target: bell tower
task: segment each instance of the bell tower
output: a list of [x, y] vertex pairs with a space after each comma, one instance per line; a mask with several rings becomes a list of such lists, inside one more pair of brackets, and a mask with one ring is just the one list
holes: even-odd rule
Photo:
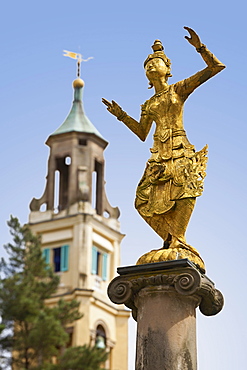
[[73, 346], [88, 344], [106, 347], [110, 354], [105, 368], [112, 370], [125, 370], [129, 367], [127, 361], [128, 325], [129, 311], [112, 303], [107, 296], [107, 286], [116, 274], [117, 267], [120, 263], [120, 244], [124, 235], [120, 233], [119, 209], [110, 205], [106, 196], [104, 172], [105, 167], [104, 150], [108, 144], [84, 113], [82, 98], [84, 82], [78, 77], [73, 83], [74, 97], [72, 107], [67, 117], [60, 127], [48, 137], [46, 143], [50, 149], [45, 190], [40, 199], [33, 198], [30, 204], [29, 223], [33, 232], [42, 236], [42, 247], [44, 258], [53, 267], [55, 272], [60, 275], [60, 285], [56, 296], [50, 299], [50, 304], [54, 304], [63, 296], [65, 300], [77, 299], [80, 303], [80, 310], [83, 314], [82, 318], [74, 323], [72, 327], [68, 328]]
[[[65, 210], [67, 214], [72, 212], [71, 207], [79, 202], [92, 204], [95, 200], [95, 206], [96, 214], [103, 216], [104, 212], [110, 217], [116, 219], [120, 216], [118, 208], [112, 208], [109, 203], [106, 196], [104, 186], [104, 159], [103, 152], [108, 144], [84, 113], [82, 101], [82, 92], [84, 84], [83, 80], [79, 78], [73, 82], [74, 92], [74, 99], [71, 111], [61, 126], [52, 134], [48, 138], [46, 143], [50, 148], [50, 154], [48, 164], [48, 172], [46, 182], [46, 188], [43, 196], [39, 199], [33, 198], [30, 205], [31, 211], [39, 211], [41, 206], [45, 210], [59, 213]], [[96, 178], [95, 187], [96, 193], [93, 195], [93, 175], [95, 172]]]

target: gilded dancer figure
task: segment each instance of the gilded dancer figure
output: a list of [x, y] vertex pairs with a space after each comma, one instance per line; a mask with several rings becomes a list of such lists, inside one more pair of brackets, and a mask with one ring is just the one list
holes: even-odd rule
[[169, 260], [179, 258], [188, 258], [194, 262], [204, 271], [204, 264], [197, 251], [186, 242], [185, 235], [186, 229], [194, 207], [196, 198], [202, 194], [207, 160], [207, 146], [197, 152], [186, 136], [183, 124], [183, 106], [188, 97], [195, 89], [226, 67], [202, 44], [198, 35], [190, 27], [184, 27], [191, 37], [184, 36], [190, 44], [195, 47], [197, 52], [201, 55], [207, 66], [203, 69], [190, 77], [168, 86], [168, 79], [171, 75], [171, 63], [165, 54], [162, 43], [157, 39], [152, 47], [153, 53], [148, 56], [144, 63], [145, 72], [150, 84], [150, 88], [154, 87], [156, 93], [142, 105], [140, 122], [127, 115], [115, 101], [110, 102], [105, 99], [102, 99], [109, 112], [113, 114], [144, 142], [151, 128], [152, 122], [156, 123], [153, 146], [151, 150], [151, 156], [147, 163], [143, 176], [138, 185], [136, 193], [135, 207], [143, 218], [165, 242], [161, 250], [148, 252], [140, 258], [137, 263], [156, 262], [162, 260]]

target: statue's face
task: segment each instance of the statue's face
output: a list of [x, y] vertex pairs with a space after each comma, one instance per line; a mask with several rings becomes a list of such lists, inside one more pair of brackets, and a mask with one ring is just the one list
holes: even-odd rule
[[165, 63], [161, 58], [156, 58], [149, 60], [145, 67], [146, 75], [149, 80], [150, 81], [151, 81], [155, 78], [159, 77], [166, 76], [169, 72], [168, 68]]

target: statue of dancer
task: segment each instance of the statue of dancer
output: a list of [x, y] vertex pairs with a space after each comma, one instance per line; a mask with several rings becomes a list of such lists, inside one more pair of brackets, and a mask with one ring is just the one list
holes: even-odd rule
[[186, 249], [199, 256], [198, 252], [186, 242], [185, 234], [188, 223], [195, 205], [196, 198], [202, 194], [203, 188], [203, 180], [206, 175], [207, 146], [197, 153], [194, 147], [187, 138], [183, 123], [183, 107], [187, 98], [195, 89], [226, 67], [201, 42], [195, 31], [188, 27], [184, 27], [191, 36], [184, 36], [190, 44], [195, 47], [198, 52], [208, 66], [190, 77], [171, 85], [168, 84], [168, 79], [171, 75], [171, 63], [165, 54], [162, 43], [157, 39], [152, 47], [153, 53], [148, 56], [144, 63], [145, 72], [150, 84], [150, 88], [154, 87], [156, 93], [142, 105], [140, 122], [127, 115], [115, 101], [110, 102], [105, 99], [102, 99], [108, 110], [122, 122], [144, 142], [154, 121], [156, 125], [153, 147], [151, 149], [151, 156], [147, 163], [146, 168], [137, 188], [135, 206], [139, 213], [143, 218], [164, 241], [164, 249]]

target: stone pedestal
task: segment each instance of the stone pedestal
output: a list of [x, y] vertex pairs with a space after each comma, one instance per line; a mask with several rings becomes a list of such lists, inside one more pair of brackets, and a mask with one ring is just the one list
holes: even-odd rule
[[108, 295], [113, 302], [119, 304], [123, 303], [132, 310], [133, 317], [137, 322], [136, 370], [197, 370], [196, 337], [196, 306], [203, 314], [208, 316], [217, 314], [223, 308], [223, 296], [214, 286], [213, 282], [199, 271], [188, 259], [172, 261], [152, 263], [143, 265], [118, 268], [119, 276], [110, 283], [108, 289]]

